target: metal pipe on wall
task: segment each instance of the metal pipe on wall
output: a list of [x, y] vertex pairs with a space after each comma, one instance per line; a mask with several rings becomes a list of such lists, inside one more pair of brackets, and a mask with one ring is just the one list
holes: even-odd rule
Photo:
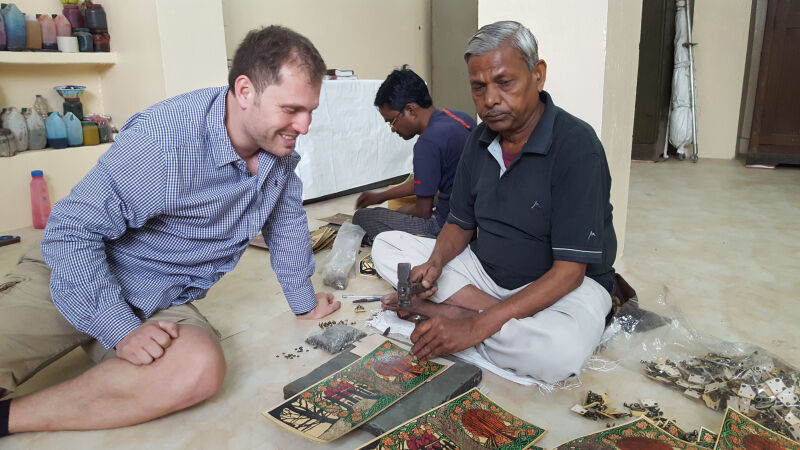
[[687, 35], [687, 44], [689, 60], [691, 87], [691, 108], [692, 116], [693, 138], [693, 153], [690, 160], [695, 163], [698, 161], [698, 138], [697, 129], [696, 106], [696, 84], [694, 68], [693, 46], [697, 43], [692, 42], [692, 29], [690, 16], [691, 8], [690, 0], [686, 0], [686, 13]]

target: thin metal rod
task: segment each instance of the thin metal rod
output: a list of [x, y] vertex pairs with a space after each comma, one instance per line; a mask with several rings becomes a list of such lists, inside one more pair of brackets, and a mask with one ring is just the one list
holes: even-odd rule
[[691, 99], [692, 122], [693, 130], [693, 153], [691, 159], [695, 164], [698, 160], [698, 142], [696, 110], [696, 83], [695, 79], [693, 49], [694, 44], [692, 41], [692, 31], [690, 15], [691, 9], [690, 0], [686, 0], [686, 18], [687, 28], [688, 50], [690, 69], [691, 91], [692, 94]]
[[378, 299], [382, 298], [382, 297], [387, 294], [379, 295], [367, 295], [349, 294], [345, 294], [340, 297], [345, 298], [361, 298]]

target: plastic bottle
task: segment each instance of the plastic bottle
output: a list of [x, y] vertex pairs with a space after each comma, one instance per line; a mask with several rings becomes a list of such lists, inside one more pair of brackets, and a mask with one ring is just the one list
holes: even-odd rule
[[29, 50], [42, 50], [42, 28], [40, 23], [33, 14], [26, 14], [26, 35], [27, 39], [26, 48]]
[[82, 128], [83, 140], [83, 144], [87, 146], [96, 145], [100, 144], [98, 124], [94, 122], [90, 121], [82, 121], [81, 124]]
[[37, 14], [36, 17], [41, 25], [42, 35], [42, 50], [54, 51], [57, 50], [56, 29], [55, 23], [50, 15], [44, 14]]
[[31, 172], [32, 179], [30, 185], [32, 216], [34, 228], [39, 229], [44, 229], [47, 223], [51, 209], [51, 205], [48, 190], [47, 184], [43, 177], [43, 172], [40, 170], [35, 170]]
[[55, 149], [62, 149], [68, 146], [67, 132], [66, 125], [64, 121], [58, 112], [52, 112], [48, 117], [46, 123], [46, 130], [48, 146]]
[[36, 150], [45, 148], [47, 144], [47, 139], [45, 123], [35, 111], [25, 108], [23, 110], [23, 116], [25, 117], [29, 133], [29, 150]]
[[41, 117], [43, 122], [46, 121], [49, 114], [49, 105], [46, 99], [41, 95], [37, 94], [35, 100], [33, 108], [36, 113]]
[[106, 17], [106, 14], [101, 4], [87, 2], [85, 12], [85, 26], [90, 29], [93, 33], [99, 31], [108, 29]]
[[84, 28], [84, 18], [77, 4], [65, 4], [62, 11], [63, 15], [68, 19], [70, 23], [72, 28]]
[[78, 119], [72, 112], [67, 112], [64, 117], [64, 122], [66, 126], [67, 141], [69, 146], [81, 146], [83, 143], [83, 133], [80, 119]]
[[15, 4], [9, 3], [0, 12], [3, 17], [6, 29], [7, 49], [11, 51], [21, 51], [25, 49], [27, 41], [26, 32], [25, 15], [19, 10]]
[[69, 37], [72, 36], [72, 28], [70, 23], [68, 19], [63, 15], [59, 14], [60, 15], [54, 15], [53, 19], [56, 26], [56, 37], [63, 36]]
[[93, 37], [88, 28], [73, 28], [72, 35], [78, 39], [79, 52], [93, 52], [94, 48]]
[[4, 51], [7, 50], [7, 41], [5, 27], [5, 22], [3, 18], [2, 14], [0, 14], [0, 51]]
[[3, 118], [2, 127], [11, 130], [17, 140], [17, 152], [28, 150], [28, 131], [27, 124], [24, 117], [22, 115], [15, 107], [10, 107]]
[[0, 128], [0, 157], [8, 157], [13, 156], [16, 152], [17, 147], [16, 138], [10, 130], [4, 128]]

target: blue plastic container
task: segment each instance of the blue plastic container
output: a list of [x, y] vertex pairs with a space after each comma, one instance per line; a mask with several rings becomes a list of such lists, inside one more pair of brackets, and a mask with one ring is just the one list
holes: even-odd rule
[[81, 121], [71, 112], [67, 112], [64, 117], [64, 121], [66, 125], [66, 130], [68, 145], [71, 146], [81, 146], [83, 143], [83, 134]]
[[27, 43], [25, 16], [17, 7], [14, 3], [9, 3], [0, 12], [3, 17], [5, 27], [7, 43], [7, 50], [16, 51], [20, 51], [25, 50]]
[[48, 146], [55, 149], [61, 149], [68, 146], [67, 131], [66, 124], [58, 112], [52, 112], [48, 117], [45, 124], [47, 137]]

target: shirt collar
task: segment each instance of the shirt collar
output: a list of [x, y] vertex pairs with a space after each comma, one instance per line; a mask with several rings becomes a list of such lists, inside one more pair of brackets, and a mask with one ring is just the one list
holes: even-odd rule
[[206, 122], [208, 133], [208, 139], [210, 144], [212, 157], [217, 168], [241, 159], [235, 150], [230, 140], [225, 124], [226, 102], [228, 88], [224, 87], [219, 93], [217, 97], [212, 103], [206, 117]]
[[[559, 109], [553, 102], [551, 96], [545, 90], [539, 93], [539, 100], [546, 106], [543, 114], [525, 145], [523, 147], [522, 152], [540, 154], [545, 155], [549, 152], [552, 141], [552, 137], [555, 118]], [[499, 133], [492, 130], [486, 125], [478, 140], [487, 146], [498, 137]]]

